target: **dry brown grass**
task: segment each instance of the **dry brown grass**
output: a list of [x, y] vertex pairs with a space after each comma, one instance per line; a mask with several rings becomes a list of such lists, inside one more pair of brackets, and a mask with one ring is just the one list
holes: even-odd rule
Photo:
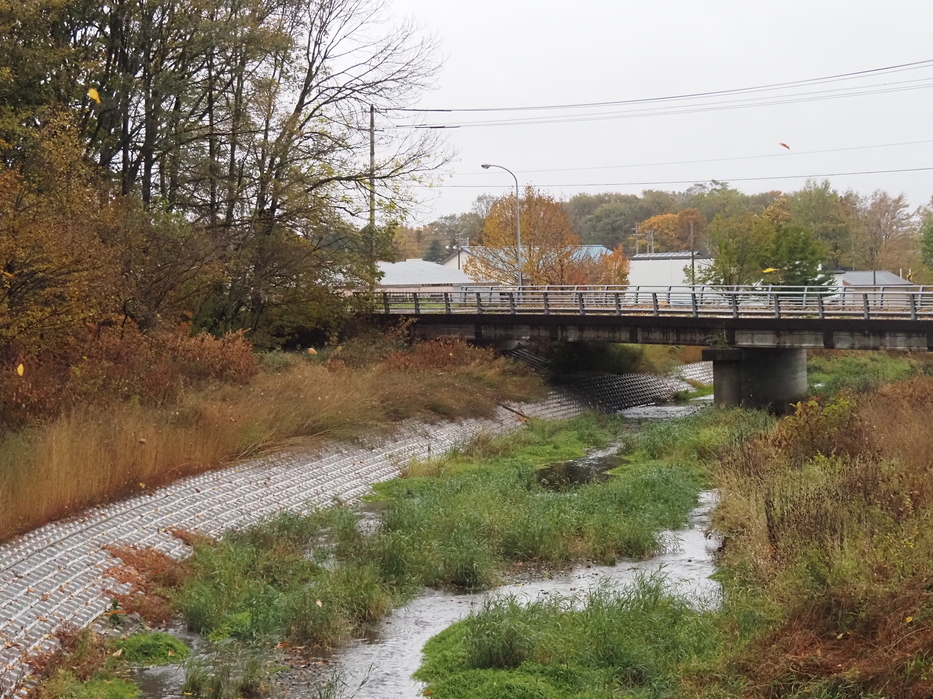
[[150, 624], [158, 626], [166, 624], [177, 613], [166, 594], [166, 590], [177, 587], [189, 573], [186, 563], [177, 561], [156, 549], [145, 547], [110, 546], [105, 549], [113, 556], [121, 561], [121, 565], [109, 568], [104, 574], [120, 583], [128, 584], [131, 590], [127, 593], [108, 592], [118, 604], [120, 613], [137, 614]]
[[[80, 629], [72, 625], [65, 624], [57, 629], [55, 634], [60, 646], [53, 652], [27, 656], [27, 661], [34, 673], [43, 678], [49, 677], [61, 670], [66, 670], [78, 680], [83, 681], [89, 680], [106, 662], [110, 656], [111, 650], [105, 637], [90, 628]], [[30, 697], [39, 697], [44, 696], [40, 688], [30, 693]]]
[[338, 359], [324, 364], [298, 360], [280, 373], [261, 373], [246, 385], [220, 383], [184, 392], [174, 404], [164, 408], [127, 403], [70, 413], [45, 425], [5, 436], [0, 446], [0, 539], [95, 504], [144, 490], [296, 441], [347, 440], [373, 431], [389, 429], [400, 420], [414, 418], [430, 420], [491, 415], [500, 401], [533, 399], [544, 391], [532, 374], [484, 351], [458, 342], [434, 342], [391, 355], [370, 367], [350, 367]]
[[933, 696], [933, 529], [933, 432], [928, 427], [933, 400], [933, 377], [919, 376], [858, 398], [843, 396], [828, 404], [806, 403], [769, 433], [745, 445], [723, 462], [718, 484], [723, 495], [715, 524], [727, 539], [721, 561], [743, 582], [758, 590], [775, 621], [774, 629], [744, 653], [739, 664], [754, 696], [796, 696], [805, 687], [829, 688], [831, 696], [856, 696], [864, 692], [893, 697]]

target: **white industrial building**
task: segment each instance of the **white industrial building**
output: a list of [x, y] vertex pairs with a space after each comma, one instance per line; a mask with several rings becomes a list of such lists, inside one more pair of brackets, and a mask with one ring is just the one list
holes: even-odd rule
[[380, 262], [376, 264], [383, 277], [377, 282], [377, 288], [381, 291], [411, 292], [416, 291], [452, 291], [469, 285], [473, 283], [470, 277], [463, 272], [419, 259], [409, 259], [401, 262]]
[[684, 286], [690, 284], [690, 272], [692, 267], [698, 273], [712, 262], [712, 259], [699, 253], [692, 253], [687, 250], [677, 252], [647, 253], [634, 255], [630, 260], [629, 281], [629, 286]]

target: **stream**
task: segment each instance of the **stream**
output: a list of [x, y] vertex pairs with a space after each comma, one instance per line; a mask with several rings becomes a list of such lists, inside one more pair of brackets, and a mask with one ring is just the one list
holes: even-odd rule
[[[610, 566], [583, 564], [567, 570], [514, 576], [520, 579], [482, 593], [471, 594], [427, 589], [406, 605], [395, 610], [375, 624], [365, 638], [346, 643], [328, 659], [314, 658], [284, 650], [276, 652], [275, 663], [290, 668], [276, 673], [272, 698], [314, 699], [323, 696], [336, 699], [415, 699], [422, 696], [423, 684], [410, 678], [421, 664], [423, 645], [432, 637], [483, 604], [485, 597], [514, 595], [517, 599], [531, 601], [547, 595], [582, 596], [599, 584], [620, 587], [633, 581], [636, 575], [662, 574], [669, 589], [689, 599], [699, 607], [716, 606], [720, 593], [719, 584], [709, 578], [715, 571], [713, 558], [719, 542], [705, 535], [716, 500], [716, 492], [704, 491], [684, 528], [663, 533], [666, 552], [645, 561], [622, 561]], [[177, 667], [140, 669], [135, 678], [142, 690], [143, 699], [181, 697], [179, 688], [185, 672]], [[595, 478], [606, 476], [601, 472], [618, 464], [612, 450], [603, 450], [562, 465], [556, 476], [562, 479], [577, 471], [567, 469], [586, 464]], [[629, 418], [652, 420], [680, 417], [700, 409], [697, 405], [679, 406], [646, 406], [621, 412]], [[193, 647], [196, 654], [211, 655], [210, 644], [195, 635], [172, 628], [172, 632]], [[328, 680], [339, 688], [336, 692], [321, 693], [319, 686]], [[559, 488], [566, 484], [559, 480], [549, 484]]]
[[[704, 536], [715, 501], [715, 492], [702, 492], [698, 507], [692, 513], [687, 527], [666, 533], [670, 551], [645, 561], [624, 561], [612, 566], [585, 565], [537, 579], [505, 585], [485, 593], [463, 594], [429, 590], [405, 606], [395, 610], [377, 625], [371, 638], [352, 642], [341, 649], [332, 662], [344, 690], [343, 696], [358, 699], [416, 699], [422, 696], [423, 684], [410, 678], [421, 664], [421, 649], [430, 638], [481, 605], [485, 597], [491, 595], [511, 595], [530, 601], [545, 595], [583, 595], [589, 589], [606, 582], [618, 586], [631, 582], [637, 574], [663, 573], [671, 590], [683, 595], [699, 606], [714, 606], [718, 601], [719, 585], [708, 577], [714, 573], [713, 556], [719, 543]], [[320, 667], [288, 672], [278, 679], [279, 689], [273, 696], [308, 698], [317, 696], [307, 689], [321, 674]]]

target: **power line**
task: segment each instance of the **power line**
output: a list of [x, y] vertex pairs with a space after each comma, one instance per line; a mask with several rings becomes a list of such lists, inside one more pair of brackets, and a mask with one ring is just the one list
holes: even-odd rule
[[[714, 178], [718, 181], [727, 183], [736, 182], [769, 181], [778, 180], [808, 179], [868, 175], [920, 172], [933, 171], [933, 167], [921, 167], [919, 168], [909, 168], [863, 171], [773, 176], [748, 177], [740, 178]], [[689, 179], [691, 180], [672, 180], [637, 182], [576, 183], [534, 184], [535, 187], [548, 188], [618, 187], [631, 186], [647, 186], [697, 184], [706, 180]], [[505, 186], [469, 185], [414, 185], [420, 188], [442, 189], [451, 188], [489, 189], [501, 188]]]
[[807, 79], [740, 88], [646, 98], [598, 102], [558, 104], [531, 106], [456, 108], [402, 108], [386, 109], [385, 111], [416, 113], [462, 113], [520, 111], [534, 111], [621, 106], [710, 97], [745, 94], [769, 90], [783, 89], [855, 79], [876, 75], [921, 69], [933, 65], [933, 59], [926, 60], [846, 73]]
[[[753, 160], [765, 158], [784, 158], [805, 155], [855, 151], [891, 147], [926, 144], [933, 143], [933, 139], [924, 140], [829, 149], [802, 151], [795, 151], [788, 153], [772, 153], [759, 155], [689, 160], [600, 166], [522, 170], [523, 174], [555, 172], [569, 172], [666, 166], [676, 165]], [[464, 176], [487, 174], [484, 172], [459, 173]]]
[[889, 84], [875, 85], [775, 96], [764, 96], [750, 99], [677, 105], [620, 111], [566, 116], [549, 116], [478, 121], [455, 122], [443, 124], [420, 124], [414, 123], [396, 124], [395, 128], [434, 129], [445, 129], [508, 126], [524, 126], [587, 122], [622, 119], [704, 113], [767, 106], [779, 106], [853, 97], [877, 95], [933, 88], [933, 78], [922, 79]]

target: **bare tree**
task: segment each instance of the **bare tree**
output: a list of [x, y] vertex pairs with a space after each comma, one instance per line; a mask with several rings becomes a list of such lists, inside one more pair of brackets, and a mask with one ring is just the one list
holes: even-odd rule
[[915, 217], [911, 214], [904, 194], [894, 197], [878, 189], [863, 204], [862, 210], [863, 228], [863, 245], [867, 263], [873, 270], [889, 268], [895, 270], [904, 264], [917, 248], [917, 227]]

